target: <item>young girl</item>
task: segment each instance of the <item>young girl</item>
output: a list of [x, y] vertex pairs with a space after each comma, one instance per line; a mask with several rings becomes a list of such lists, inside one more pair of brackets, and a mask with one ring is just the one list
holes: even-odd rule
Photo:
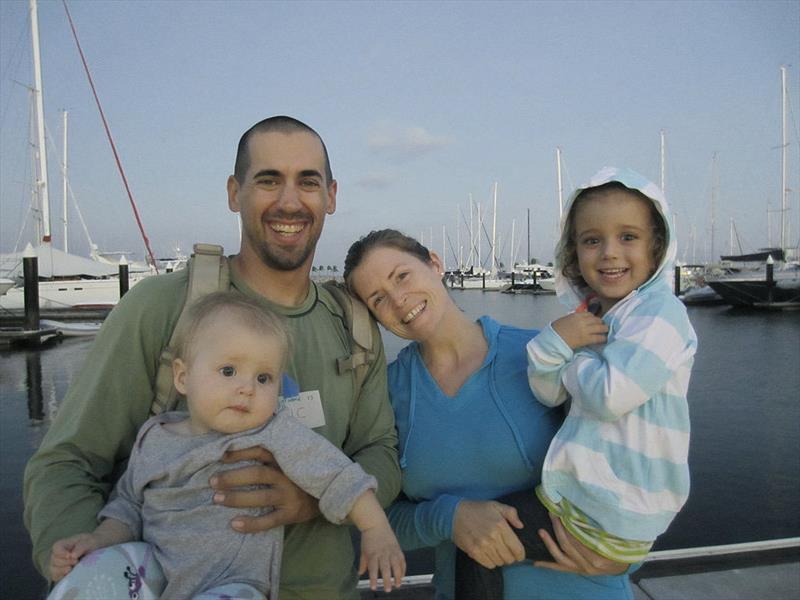
[[[66, 598], [92, 589], [112, 598], [120, 585], [141, 600], [146, 592], [160, 598], [220, 597], [277, 598], [283, 527], [255, 534], [236, 533], [229, 522], [240, 510], [213, 505], [209, 478], [220, 469], [220, 460], [226, 451], [261, 445], [271, 452], [286, 475], [318, 500], [321, 513], [333, 523], [342, 523], [348, 516], [362, 533], [360, 572], [368, 571], [373, 590], [381, 574], [387, 591], [399, 585], [405, 570], [405, 560], [387, 519], [374, 494], [376, 481], [326, 440], [303, 425], [278, 406], [282, 375], [288, 355], [289, 335], [282, 321], [255, 301], [237, 293], [221, 292], [208, 295], [191, 307], [190, 318], [177, 343], [173, 372], [175, 388], [187, 398], [188, 413], [174, 411], [151, 418], [140, 429], [126, 470], [118, 482], [113, 497], [100, 513], [101, 522], [94, 532], [56, 541], [50, 559], [50, 578], [56, 582], [75, 569], [53, 592], [50, 598]], [[91, 551], [137, 539], [148, 542], [143, 560], [126, 561], [119, 547], [87, 556]], [[148, 564], [149, 552], [157, 560]]]
[[[576, 311], [553, 322], [528, 343], [529, 383], [539, 402], [552, 407], [570, 400], [568, 416], [550, 445], [535, 496], [527, 491], [499, 500], [516, 508], [525, 528], [517, 531], [530, 559], [547, 560], [547, 550], [537, 534], [554, 514], [577, 541], [600, 555], [620, 563], [622, 569], [645, 558], [657, 536], [663, 533], [689, 496], [689, 417], [686, 397], [697, 340], [682, 303], [673, 295], [670, 284], [676, 251], [667, 204], [659, 188], [632, 171], [607, 168], [595, 175], [586, 187], [577, 190], [568, 207], [557, 252], [557, 290], [560, 300]], [[502, 574], [479, 565], [460, 554], [457, 564], [457, 598], [502, 598]]]

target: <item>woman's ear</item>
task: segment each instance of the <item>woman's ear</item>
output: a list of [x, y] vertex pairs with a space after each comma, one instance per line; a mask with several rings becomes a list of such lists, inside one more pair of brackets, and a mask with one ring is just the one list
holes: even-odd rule
[[173, 368], [173, 382], [176, 389], [179, 393], [185, 396], [186, 394], [186, 384], [185, 382], [188, 370], [186, 363], [181, 359], [178, 358], [173, 360], [172, 366]]
[[435, 268], [439, 275], [444, 275], [444, 268], [443, 263], [437, 253], [431, 251], [429, 252], [431, 259], [431, 263]]

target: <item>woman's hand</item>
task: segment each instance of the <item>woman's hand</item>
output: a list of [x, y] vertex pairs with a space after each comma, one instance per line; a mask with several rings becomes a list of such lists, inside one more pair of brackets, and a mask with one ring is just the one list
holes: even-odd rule
[[523, 527], [516, 510], [510, 506], [494, 501], [480, 501], [462, 500], [456, 510], [453, 527], [453, 542], [474, 560], [489, 569], [517, 562], [524, 558], [524, 547], [511, 527], [519, 528]]
[[557, 544], [546, 530], [540, 529], [539, 534], [555, 562], [537, 561], [533, 565], [558, 571], [588, 576], [603, 575], [618, 575], [624, 573], [630, 565], [613, 561], [598, 554], [583, 545], [565, 529], [559, 518], [551, 514], [550, 516], [552, 524], [558, 543]]
[[[298, 487], [282, 471], [275, 461], [273, 455], [263, 447], [257, 446], [236, 451], [225, 452], [222, 463], [234, 463], [247, 460], [256, 461], [260, 464], [222, 471], [213, 476], [209, 482], [215, 493], [213, 499], [215, 503], [231, 507], [246, 508], [271, 507], [275, 510], [261, 516], [239, 515], [230, 523], [234, 529], [243, 533], [251, 533], [266, 530], [282, 525], [305, 522], [319, 515], [318, 501]], [[258, 486], [258, 489], [239, 489], [248, 486]]]

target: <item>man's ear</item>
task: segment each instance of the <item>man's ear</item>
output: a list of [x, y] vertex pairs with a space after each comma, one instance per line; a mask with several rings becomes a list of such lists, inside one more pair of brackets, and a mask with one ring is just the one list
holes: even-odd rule
[[176, 389], [179, 393], [185, 396], [186, 394], [186, 378], [188, 370], [185, 362], [181, 359], [178, 358], [173, 360], [172, 366], [173, 368], [173, 382]]
[[239, 184], [234, 175], [229, 175], [226, 186], [228, 198], [228, 206], [231, 211], [236, 213], [240, 212], [240, 208], [237, 197], [239, 189]]
[[327, 191], [328, 199], [326, 210], [326, 214], [331, 215], [335, 213], [336, 207], [336, 198], [338, 190], [338, 183], [334, 178], [328, 185]]

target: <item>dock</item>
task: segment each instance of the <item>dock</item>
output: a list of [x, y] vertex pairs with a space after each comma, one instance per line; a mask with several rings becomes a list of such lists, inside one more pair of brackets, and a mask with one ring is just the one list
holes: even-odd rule
[[[90, 306], [88, 307], [69, 307], [54, 309], [40, 309], [39, 313], [40, 319], [46, 319], [69, 322], [92, 321], [102, 321], [107, 317], [112, 308], [111, 306]], [[5, 309], [0, 309], [0, 324], [2, 327], [20, 325], [24, 322], [25, 316], [24, 310], [18, 309]]]
[[61, 336], [60, 332], [55, 328], [47, 327], [32, 329], [22, 326], [0, 326], [0, 346], [10, 346], [14, 345], [23, 346], [40, 346], [48, 342], [55, 340]]
[[77, 323], [76, 328], [87, 322], [98, 323], [103, 321], [110, 311], [111, 307], [88, 307], [84, 308], [45, 309], [40, 311], [38, 322], [38, 327], [32, 327], [26, 320], [24, 311], [4, 309], [0, 310], [0, 347], [17, 347], [28, 348], [42, 346], [56, 341], [65, 335], [63, 329], [54, 325], [58, 323], [64, 324]]
[[[705, 548], [656, 552], [636, 571], [630, 575], [634, 600], [787, 600], [800, 599], [800, 538]], [[363, 580], [359, 584], [361, 600], [385, 599], [398, 600], [434, 600], [434, 590], [430, 575], [416, 575], [405, 578], [403, 587], [390, 593], [371, 591]]]

